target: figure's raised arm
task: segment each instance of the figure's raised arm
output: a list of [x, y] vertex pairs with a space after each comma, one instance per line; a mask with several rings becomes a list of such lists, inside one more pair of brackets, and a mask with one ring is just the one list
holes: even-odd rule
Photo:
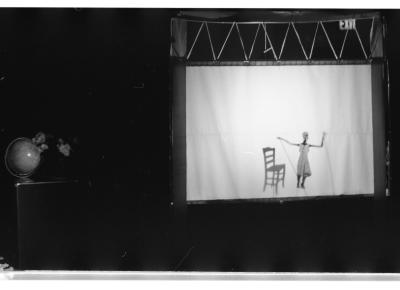
[[276, 138], [285, 142], [290, 145], [299, 146], [299, 144], [297, 143], [293, 143], [283, 138], [279, 137]]
[[321, 143], [320, 145], [310, 145], [310, 147], [317, 147], [322, 148], [327, 134], [326, 132], [323, 132]]

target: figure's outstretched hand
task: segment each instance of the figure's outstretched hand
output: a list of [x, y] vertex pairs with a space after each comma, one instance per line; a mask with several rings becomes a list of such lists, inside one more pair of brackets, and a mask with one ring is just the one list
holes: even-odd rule
[[325, 132], [323, 132], [323, 137], [324, 139], [327, 135], [327, 133]]
[[277, 139], [282, 140], [282, 138], [281, 137], [277, 137]]

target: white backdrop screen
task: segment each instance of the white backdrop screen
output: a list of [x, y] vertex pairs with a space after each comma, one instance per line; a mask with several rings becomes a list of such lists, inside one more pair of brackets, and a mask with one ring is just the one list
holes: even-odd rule
[[[186, 71], [186, 121], [187, 155], [187, 201], [230, 199], [242, 199], [357, 194], [370, 194], [374, 192], [372, 111], [371, 80], [371, 67], [367, 65], [301, 65], [297, 66], [187, 66]], [[310, 148], [308, 157], [312, 175], [305, 180], [305, 188], [297, 188], [297, 164], [299, 157], [299, 147], [289, 145], [276, 138], [280, 136], [294, 143], [301, 143], [304, 130], [309, 133], [309, 144], [320, 145], [323, 131], [328, 134], [323, 148]], [[262, 148], [271, 147], [275, 148], [275, 164], [285, 164], [286, 170], [284, 185], [280, 182], [276, 187], [268, 185], [264, 191], [265, 167]]]

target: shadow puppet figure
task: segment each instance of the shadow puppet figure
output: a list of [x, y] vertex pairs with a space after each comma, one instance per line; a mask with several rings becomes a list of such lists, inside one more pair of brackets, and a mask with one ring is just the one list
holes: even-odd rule
[[311, 171], [309, 162], [308, 157], [309, 148], [314, 147], [322, 148], [326, 135], [324, 131], [321, 142], [321, 145], [312, 145], [307, 143], [308, 137], [309, 137], [308, 132], [303, 132], [303, 142], [301, 143], [293, 143], [283, 138], [279, 137], [276, 137], [280, 140], [284, 141], [290, 145], [299, 146], [299, 151], [300, 153], [297, 165], [297, 188], [301, 187], [300, 186], [300, 181], [302, 177], [301, 188], [305, 188], [304, 182], [307, 177], [311, 176]]

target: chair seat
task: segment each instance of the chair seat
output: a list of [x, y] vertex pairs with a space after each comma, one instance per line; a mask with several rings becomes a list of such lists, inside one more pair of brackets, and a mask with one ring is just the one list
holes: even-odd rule
[[266, 169], [266, 171], [279, 171], [285, 168], [285, 165], [283, 164], [279, 164], [272, 166]]

